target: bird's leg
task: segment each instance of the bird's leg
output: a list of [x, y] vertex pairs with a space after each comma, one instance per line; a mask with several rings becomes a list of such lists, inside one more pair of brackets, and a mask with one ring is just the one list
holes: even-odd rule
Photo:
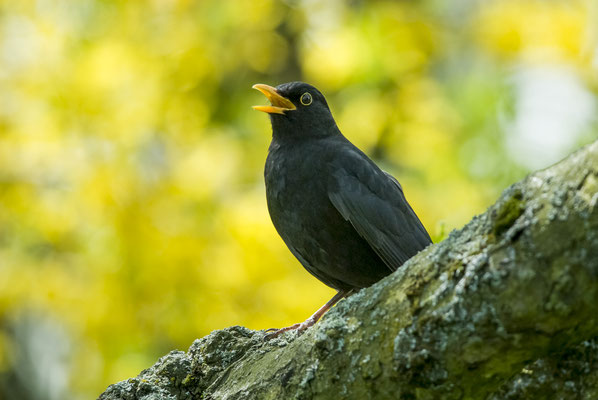
[[266, 335], [265, 339], [270, 339], [275, 337], [279, 335], [284, 332], [291, 330], [296, 330], [299, 332], [301, 332], [315, 324], [322, 316], [325, 313], [339, 301], [343, 298], [347, 296], [352, 293], [352, 290], [339, 290], [339, 292], [332, 297], [329, 301], [320, 308], [311, 316], [306, 320], [304, 322], [295, 324], [290, 326], [278, 329], [274, 328], [267, 329], [266, 332], [271, 332]]

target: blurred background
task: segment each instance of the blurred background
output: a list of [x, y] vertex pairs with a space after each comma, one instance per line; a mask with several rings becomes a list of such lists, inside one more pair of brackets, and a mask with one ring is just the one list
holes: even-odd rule
[[268, 117], [250, 108], [268, 101], [250, 85], [302, 80], [316, 85], [325, 95], [344, 134], [400, 180], [412, 205], [436, 241], [490, 206], [504, 188], [536, 169], [546, 167], [598, 136], [598, 4], [593, 0], [384, 1], [292, 0], [115, 1], [20, 0], [0, 2], [0, 399], [93, 399], [111, 383], [134, 376], [172, 349], [186, 350], [195, 338], [234, 324], [260, 330], [302, 321], [332, 296], [333, 291], [310, 276], [291, 255], [271, 225], [265, 203], [263, 168], [271, 131]]

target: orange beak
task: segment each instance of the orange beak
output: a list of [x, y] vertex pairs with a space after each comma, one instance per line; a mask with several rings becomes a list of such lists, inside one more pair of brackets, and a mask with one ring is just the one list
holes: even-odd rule
[[278, 93], [274, 87], [268, 85], [262, 84], [256, 84], [251, 87], [258, 90], [266, 96], [271, 103], [271, 106], [253, 106], [253, 109], [271, 114], [283, 114], [287, 111], [295, 110], [296, 106], [288, 99], [282, 96]]

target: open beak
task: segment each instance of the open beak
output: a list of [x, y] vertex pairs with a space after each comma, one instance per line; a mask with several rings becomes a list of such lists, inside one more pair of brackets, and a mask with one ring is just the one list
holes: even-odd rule
[[287, 111], [294, 110], [296, 109], [295, 105], [288, 99], [282, 96], [278, 93], [274, 87], [268, 85], [262, 84], [256, 84], [251, 87], [263, 93], [268, 99], [272, 104], [269, 106], [253, 106], [253, 109], [271, 114], [275, 113], [278, 114], [283, 114]]

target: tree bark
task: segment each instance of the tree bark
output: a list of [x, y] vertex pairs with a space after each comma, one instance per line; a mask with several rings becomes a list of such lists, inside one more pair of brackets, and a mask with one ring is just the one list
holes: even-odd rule
[[598, 333], [598, 141], [548, 169], [535, 173], [506, 189], [496, 203], [460, 230], [451, 232], [447, 239], [424, 250], [390, 276], [341, 302], [318, 323], [303, 334], [290, 333], [266, 342], [263, 332], [234, 327], [214, 332], [194, 342], [188, 352], [171, 352], [137, 377], [110, 386], [99, 399], [366, 399], [371, 398], [442, 399], [598, 398]]

